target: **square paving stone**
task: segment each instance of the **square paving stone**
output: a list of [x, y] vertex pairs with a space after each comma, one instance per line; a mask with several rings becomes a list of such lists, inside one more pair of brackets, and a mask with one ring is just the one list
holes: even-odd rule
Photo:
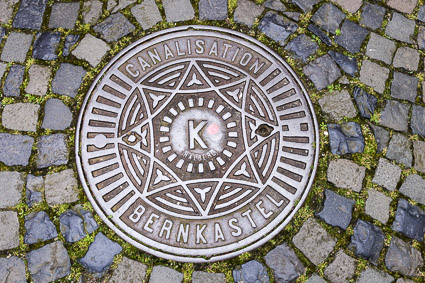
[[369, 86], [373, 88], [377, 93], [383, 93], [385, 89], [385, 83], [388, 78], [389, 74], [389, 69], [388, 69], [368, 60], [363, 60], [360, 72], [360, 81]]
[[192, 274], [192, 283], [226, 283], [226, 278], [224, 273], [213, 273], [198, 271], [194, 271]]
[[3, 88], [3, 92], [4, 96], [10, 96], [15, 97], [20, 96], [20, 88], [23, 82], [23, 78], [25, 71], [25, 66], [19, 65], [12, 65], [6, 78], [5, 81]]
[[3, 162], [7, 166], [11, 166], [18, 165], [27, 166], [28, 164], [32, 149], [32, 146], [34, 142], [34, 138], [30, 137], [30, 136], [9, 134], [7, 133], [0, 133], [0, 162]]
[[43, 16], [46, 8], [47, 0], [40, 0], [36, 1], [32, 0], [22, 0], [18, 11], [14, 18], [13, 25], [14, 28], [37, 29], [38, 31], [41, 27], [43, 20]]
[[120, 13], [116, 13], [111, 15], [103, 21], [92, 28], [96, 33], [100, 34], [101, 37], [108, 42], [113, 42], [117, 41], [124, 36], [132, 32], [136, 28], [124, 15]]
[[0, 195], [2, 196], [0, 199], [0, 208], [14, 207], [19, 203], [22, 197], [22, 193], [24, 189], [24, 177], [22, 173], [11, 171], [2, 171], [0, 174]]
[[183, 274], [171, 268], [163, 266], [158, 266], [158, 265], [153, 267], [149, 282], [152, 283], [159, 283], [170, 282], [175, 283], [182, 282], [183, 280]]
[[368, 30], [353, 22], [349, 20], [345, 20], [341, 28], [341, 34], [337, 36], [335, 42], [350, 52], [354, 54], [359, 52], [362, 45], [366, 37], [369, 33]]
[[12, 17], [13, 12], [14, 8], [14, 5], [20, 1], [18, 0], [2, 0], [4, 1], [0, 1], [0, 23], [3, 24], [7, 24]]
[[276, 281], [281, 282], [294, 282], [299, 276], [305, 272], [304, 266], [291, 247], [290, 247], [285, 243], [278, 246], [269, 252], [264, 258], [268, 267], [271, 268], [275, 277]]
[[319, 104], [323, 112], [333, 120], [338, 121], [344, 118], [344, 117], [353, 118], [358, 114], [353, 103], [350, 95], [347, 90], [342, 90], [341, 92], [337, 91], [331, 92], [327, 94], [323, 95], [323, 97], [319, 99]]
[[379, 161], [374, 177], [372, 181], [372, 182], [381, 186], [391, 191], [395, 190], [400, 179], [401, 173], [401, 168], [396, 165], [394, 165], [384, 158], [380, 158]]
[[370, 119], [373, 115], [374, 114], [377, 102], [377, 98], [364, 90], [358, 87], [354, 87], [353, 94], [358, 108], [361, 116], [364, 118]]
[[113, 275], [109, 280], [110, 283], [133, 282], [143, 282], [145, 279], [147, 271], [147, 267], [146, 265], [134, 260], [132, 260], [126, 257], [123, 257], [122, 261], [119, 263], [117, 268], [113, 271]]
[[83, 5], [82, 14], [84, 24], [88, 24], [92, 25], [96, 23], [102, 14], [102, 8], [103, 4], [101, 1], [97, 0], [92, 0], [88, 1], [84, 1]]
[[33, 58], [42, 60], [51, 61], [57, 59], [57, 54], [56, 50], [60, 42], [61, 38], [61, 34], [58, 32], [42, 32], [37, 34], [34, 44], [33, 49], [33, 55], [32, 53]]
[[415, 21], [411, 20], [400, 14], [395, 12], [394, 11], [391, 19], [388, 23], [385, 32], [387, 35], [397, 40], [402, 41], [408, 43], [412, 43], [412, 37], [414, 33], [415, 27]]
[[191, 0], [163, 0], [162, 2], [165, 12], [166, 18], [168, 22], [178, 22], [185, 21], [193, 19], [195, 15], [194, 10], [190, 1]]
[[86, 73], [83, 67], [74, 65], [67, 63], [62, 63], [56, 73], [54, 78], [52, 82], [52, 92], [58, 94], [62, 95], [66, 95], [72, 98], [75, 97]]
[[406, 179], [400, 188], [400, 192], [405, 195], [420, 203], [420, 204], [425, 205], [425, 180], [420, 176], [416, 174], [410, 174]]
[[149, 29], [159, 22], [163, 21], [162, 20], [162, 17], [156, 4], [155, 0], [146, 0], [139, 4], [132, 7], [131, 12], [135, 18], [139, 23], [144, 30]]
[[49, 135], [45, 135], [40, 137], [37, 143], [37, 150], [38, 150], [36, 162], [37, 164], [37, 168], [45, 168], [51, 166], [56, 166], [60, 165], [67, 164], [68, 160], [68, 156], [67, 141], [66, 143], [67, 136], [63, 134], [53, 134]]
[[325, 283], [328, 282], [316, 274], [314, 274], [305, 282], [308, 283]]
[[316, 215], [330, 225], [339, 227], [345, 230], [351, 222], [353, 208], [355, 201], [351, 199], [342, 196], [330, 190], [326, 189], [325, 192], [325, 200], [323, 209]]
[[199, 3], [199, 16], [200, 20], [225, 20], [227, 17], [228, 1], [226, 0], [200, 0]]
[[24, 63], [27, 54], [32, 42], [33, 38], [31, 34], [22, 33], [18, 32], [11, 32], [8, 37], [4, 46], [3, 50], [1, 54], [1, 60], [6, 62], [10, 62], [15, 61], [15, 62]]
[[402, 68], [406, 69], [410, 71], [417, 71], [420, 59], [420, 53], [416, 50], [412, 48], [408, 47], [400, 47], [397, 51], [395, 55], [393, 63], [394, 67], [398, 68]]
[[390, 206], [392, 199], [381, 192], [371, 189], [372, 190], [368, 190], [368, 197], [366, 201], [365, 212], [365, 213], [384, 224], [386, 224], [389, 218]]
[[298, 26], [295, 22], [285, 17], [281, 16], [274, 12], [267, 12], [261, 21], [258, 28], [260, 31], [278, 43], [283, 46], [286, 42], [289, 36], [297, 30]]
[[385, 237], [381, 229], [370, 223], [362, 220], [358, 220], [354, 229], [353, 235], [351, 237], [350, 249], [353, 249], [356, 255], [365, 259], [368, 260], [375, 265], [377, 265], [381, 250], [383, 249]]
[[336, 64], [329, 55], [325, 55], [318, 58], [314, 61], [305, 66], [303, 69], [304, 72], [314, 84], [318, 90], [321, 90], [332, 84], [334, 82], [341, 76], [341, 72]]
[[70, 274], [71, 272], [71, 265], [67, 250], [66, 249], [61, 241], [56, 241], [40, 248], [27, 253], [26, 257], [28, 264], [28, 270], [34, 283], [38, 283], [49, 282], [57, 280]]
[[364, 137], [361, 129], [360, 125], [354, 122], [347, 122], [340, 124], [328, 124], [329, 141], [332, 154], [344, 155], [350, 153], [356, 153], [363, 152], [365, 145]]
[[61, 27], [65, 29], [74, 29], [75, 25], [78, 15], [80, 6], [80, 2], [74, 2], [72, 3], [55, 3], [53, 4], [49, 22], [49, 28], [59, 28]]
[[283, 12], [287, 10], [286, 6], [279, 0], [267, 0], [264, 4], [265, 7], [270, 9], [273, 10]]
[[425, 211], [416, 206], [409, 204], [409, 202], [401, 198], [398, 203], [397, 210], [395, 215], [395, 219], [392, 226], [392, 230], [399, 232], [412, 239], [419, 241], [424, 241], [425, 229]]
[[70, 126], [73, 118], [72, 113], [66, 105], [59, 99], [51, 98], [46, 103], [44, 109], [44, 119], [41, 128], [45, 129], [58, 130], [64, 130]]
[[414, 168], [418, 171], [424, 173], [425, 173], [425, 142], [421, 141], [413, 141], [414, 153], [414, 161], [415, 159]]
[[388, 0], [387, 3], [388, 6], [397, 10], [403, 13], [410, 14], [413, 12], [417, 4], [418, 0]]
[[385, 107], [381, 112], [380, 121], [380, 125], [386, 127], [399, 131], [404, 132], [408, 130], [408, 114], [411, 108], [410, 104], [406, 104], [393, 100], [387, 100]]
[[314, 23], [323, 29], [330, 33], [334, 34], [345, 17], [345, 15], [341, 10], [331, 3], [324, 3], [316, 12], [311, 19]]
[[394, 281], [394, 278], [390, 275], [380, 270], [374, 268], [368, 267], [367, 269], [363, 270], [356, 282], [357, 283], [368, 283], [372, 282], [381, 283], [390, 283]]
[[342, 250], [337, 252], [337, 253], [333, 262], [325, 269], [324, 274], [331, 282], [339, 283], [346, 282], [353, 277], [356, 267], [356, 260], [348, 255]]
[[333, 2], [339, 5], [350, 13], [355, 13], [359, 10], [363, 3], [363, 0], [333, 0]]
[[386, 148], [387, 148], [390, 140], [390, 136], [389, 132], [385, 129], [381, 127], [373, 125], [371, 125], [377, 144], [377, 152], [380, 153]]
[[338, 159], [330, 162], [328, 167], [327, 174], [328, 181], [335, 185], [337, 187], [345, 189], [350, 189], [356, 192], [360, 192], [363, 186], [363, 181], [365, 174], [366, 168], [358, 165], [351, 161], [346, 159]]
[[58, 236], [55, 226], [46, 212], [42, 211], [38, 212], [33, 212], [25, 216], [25, 225], [24, 223], [25, 228], [24, 243], [28, 244], [32, 244], [49, 240], [54, 238]]
[[385, 264], [388, 269], [393, 272], [398, 272], [406, 276], [419, 276], [419, 268], [423, 267], [423, 259], [420, 251], [397, 237], [393, 236], [387, 253], [385, 259]]
[[35, 176], [31, 174], [28, 174], [27, 176], [26, 191], [25, 196], [26, 194], [26, 202], [28, 206], [30, 208], [39, 203], [43, 201], [44, 185], [44, 178], [41, 176]]
[[256, 18], [261, 15], [264, 10], [263, 6], [258, 5], [252, 1], [248, 0], [239, 0], [234, 14], [234, 19], [236, 23], [247, 25], [248, 27], [252, 27]]
[[389, 159], [394, 160], [399, 163], [400, 163], [409, 168], [413, 165], [412, 164], [413, 159], [411, 150], [412, 144], [411, 140], [410, 140], [403, 135], [402, 134], [394, 133], [392, 137], [387, 151], [386, 156]]
[[103, 57], [111, 48], [103, 41], [89, 34], [87, 34], [81, 41], [78, 45], [71, 53], [79, 59], [88, 61], [91, 66], [96, 67], [101, 61]]
[[288, 44], [285, 48], [286, 50], [290, 50], [294, 55], [294, 57], [303, 61], [303, 62], [307, 62], [310, 55], [311, 56], [312, 55], [317, 51], [318, 47], [317, 43], [310, 38], [304, 34], [301, 35], [295, 38], [290, 42]]
[[332, 237], [329, 234], [312, 216], [305, 222], [297, 234], [293, 238], [292, 240], [295, 245], [313, 264], [317, 265], [324, 261], [328, 256], [333, 249], [337, 241]]
[[6, 128], [14, 130], [23, 131], [30, 131], [35, 132], [37, 129], [38, 115], [40, 106], [36, 104], [28, 103], [17, 103], [5, 105], [2, 114], [2, 125]]
[[79, 200], [79, 195], [78, 184], [77, 180], [74, 176], [74, 172], [71, 168], [63, 171], [45, 176], [45, 197], [48, 205], [51, 206], [58, 205], [66, 203], [71, 203]]
[[309, 12], [314, 8], [312, 7], [321, 1], [319, 0], [291, 0], [290, 2], [294, 3], [295, 4], [302, 9], [305, 13]]
[[[262, 264], [256, 260], [252, 260], [248, 262], [236, 267], [232, 272], [234, 282], [269, 282], [269, 277], [267, 272], [267, 268]], [[176, 280], [172, 282], [181, 282]]]
[[358, 71], [357, 61], [356, 58], [352, 58], [345, 55], [331, 50], [328, 53], [332, 58], [339, 66], [342, 70], [351, 76], [354, 77]]
[[43, 96], [44, 95], [45, 95], [48, 89], [48, 86], [51, 75], [51, 70], [48, 66], [36, 65], [35, 64], [30, 67], [28, 71], [29, 77], [29, 81], [25, 90], [25, 92], [30, 94]]
[[0, 229], [0, 251], [11, 249], [19, 246], [19, 224], [17, 212], [13, 211], [0, 211], [0, 222], [2, 225], [2, 229]]
[[15, 256], [11, 256], [11, 257], [4, 258], [0, 258], [0, 279], [3, 282], [7, 283], [11, 282], [18, 283], [23, 283], [27, 282], [26, 275], [25, 262], [20, 258]]
[[413, 133], [425, 137], [425, 108], [417, 105], [413, 105], [411, 120], [411, 128]]
[[425, 22], [425, 5], [421, 5], [423, 6], [420, 6], [417, 17], [417, 21], [418, 20], [422, 22]]
[[364, 5], [362, 14], [361, 15], [360, 24], [362, 24], [374, 30], [375, 30], [381, 27], [383, 22], [383, 18], [384, 18], [386, 12], [385, 8], [377, 4], [373, 4], [369, 3], [366, 2]]
[[394, 53], [396, 49], [396, 47], [395, 42], [392, 41], [382, 36], [372, 32], [368, 43], [366, 49], [366, 54], [368, 57], [382, 61], [387, 64], [391, 64]]
[[391, 97], [395, 97], [393, 98], [408, 100], [408, 101], [415, 102], [417, 95], [417, 91], [419, 79], [416, 77], [404, 74], [405, 73], [396, 72], [395, 70], [394, 75], [394, 76], [391, 87]]

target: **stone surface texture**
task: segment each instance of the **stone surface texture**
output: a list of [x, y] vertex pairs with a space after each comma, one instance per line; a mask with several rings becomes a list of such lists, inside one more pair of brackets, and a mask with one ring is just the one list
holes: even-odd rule
[[18, 204], [20, 201], [24, 187], [24, 178], [22, 173], [14, 171], [2, 171], [0, 174], [0, 193], [2, 197], [0, 199], [0, 208], [5, 208], [12, 207]]
[[43, 122], [41, 128], [45, 129], [58, 130], [64, 130], [68, 128], [71, 124], [73, 118], [72, 113], [68, 107], [59, 99], [55, 98], [47, 99], [44, 109], [44, 117]]
[[51, 72], [50, 68], [46, 66], [38, 65], [35, 64], [30, 67], [28, 71], [29, 75], [29, 81], [25, 89], [26, 92], [30, 94], [37, 95], [41, 96], [46, 94], [47, 90], [48, 90], [49, 80], [51, 76]]
[[394, 77], [392, 82], [391, 91], [391, 96], [398, 99], [402, 99], [407, 100], [413, 102], [415, 102], [417, 96], [418, 78], [398, 72], [394, 72]]
[[356, 266], [355, 265], [355, 259], [347, 255], [344, 251], [340, 250], [337, 253], [333, 262], [325, 269], [324, 273], [327, 278], [332, 282], [338, 283], [341, 282], [347, 282], [354, 274]]
[[385, 83], [388, 78], [389, 74], [389, 69], [381, 66], [369, 60], [364, 60], [360, 72], [360, 81], [369, 86], [373, 88], [377, 93], [383, 93], [385, 89]]
[[11, 104], [5, 106], [2, 113], [2, 125], [6, 128], [14, 130], [35, 132], [37, 129], [37, 125], [39, 110], [40, 106], [35, 104], [29, 103], [17, 103]]
[[77, 19], [80, 6], [80, 3], [76, 2], [70, 3], [53, 3], [52, 10], [50, 15], [49, 24], [49, 28], [56, 28], [73, 29], [75, 25]]
[[153, 26], [162, 20], [162, 17], [156, 4], [154, 0], [146, 0], [141, 3], [141, 4], [133, 6], [131, 10], [131, 12], [135, 18], [139, 23], [144, 30], [152, 28]]
[[414, 33], [415, 27], [415, 23], [414, 21], [407, 18], [403, 15], [396, 12], [393, 12], [392, 17], [388, 23], [385, 32], [387, 35], [397, 40], [408, 43], [412, 43], [412, 37]]
[[341, 76], [341, 72], [336, 64], [329, 55], [325, 55], [318, 58], [303, 68], [303, 71], [315, 85], [317, 89], [321, 90], [325, 88], [334, 82]]
[[265, 257], [266, 264], [272, 269], [276, 280], [283, 282], [288, 282], [295, 281], [300, 275], [304, 273], [305, 269], [302, 263], [291, 248], [285, 243], [278, 246], [274, 249], [269, 252]]
[[419, 268], [423, 267], [423, 259], [420, 252], [415, 248], [411, 246], [399, 238], [393, 236], [387, 253], [385, 257], [385, 264], [387, 268], [391, 271], [400, 273], [407, 276], [418, 276]]
[[239, 1], [238, 2], [237, 7], [234, 14], [234, 18], [235, 22], [246, 25], [249, 27], [252, 27], [256, 18], [264, 11], [264, 7], [258, 5], [254, 2], [249, 0], [241, 0]]
[[394, 67], [398, 68], [402, 68], [406, 69], [410, 71], [415, 71], [418, 69], [418, 65], [420, 60], [420, 55], [418, 51], [412, 48], [408, 47], [400, 47], [397, 51], [395, 55], [393, 63]]
[[67, 164], [68, 160], [67, 136], [63, 134], [53, 134], [51, 135], [41, 136], [38, 141], [37, 145], [38, 151], [36, 162], [38, 168], [45, 168], [51, 166], [56, 166], [60, 165]]
[[246, 263], [245, 263], [233, 270], [232, 274], [235, 282], [245, 282], [249, 283], [260, 282], [269, 282], [269, 277], [267, 273], [267, 270], [264, 265], [263, 265], [259, 262], [255, 260], [252, 260]]
[[379, 60], [387, 64], [391, 64], [393, 57], [394, 53], [396, 50], [396, 45], [393, 41], [375, 33], [371, 33], [370, 38], [366, 47], [366, 55], [373, 59]]
[[425, 229], [425, 211], [418, 207], [410, 204], [404, 199], [400, 199], [398, 203], [397, 209], [395, 217], [395, 221], [393, 222], [392, 229], [395, 231], [403, 233], [407, 237], [414, 239], [418, 241], [424, 241]]
[[381, 113], [380, 120], [380, 125], [390, 128], [397, 131], [407, 131], [408, 127], [408, 114], [410, 110], [411, 106], [409, 104], [405, 104], [394, 100], [387, 100], [384, 108]]
[[52, 84], [52, 92], [58, 94], [62, 95], [66, 95], [72, 98], [75, 97], [86, 73], [83, 67], [74, 65], [67, 63], [62, 63], [56, 73], [53, 79]]
[[333, 249], [336, 243], [336, 240], [330, 236], [326, 230], [320, 226], [318, 222], [312, 218], [309, 218], [303, 225], [297, 234], [294, 236], [292, 240], [295, 245], [313, 264], [317, 265], [326, 259], [329, 254]]
[[330, 225], [339, 227], [343, 229], [346, 229], [350, 223], [352, 216], [353, 207], [355, 203], [355, 201], [342, 196], [330, 190], [325, 190], [325, 201], [323, 209], [316, 215]]
[[368, 260], [373, 264], [377, 266], [380, 253], [384, 246], [384, 241], [385, 237], [381, 229], [370, 223], [359, 219], [354, 228], [354, 232], [351, 237], [351, 241], [350, 246], [354, 251], [356, 255]]
[[67, 250], [65, 248], [62, 242], [58, 241], [49, 244], [44, 246], [36, 250], [30, 251], [26, 256], [28, 264], [28, 270], [34, 283], [38, 283], [55, 281], [68, 275], [71, 271], [71, 265]]
[[34, 141], [34, 138], [29, 136], [23, 135], [17, 135], [5, 133], [0, 133], [0, 162], [3, 162], [5, 165], [10, 166], [19, 165], [26, 166], [28, 165]]
[[33, 36], [29, 34], [17, 32], [13, 32], [9, 34], [0, 57], [2, 61], [9, 62], [13, 61], [23, 63], [31, 45], [33, 38]]
[[74, 176], [74, 172], [71, 168], [60, 172], [45, 176], [45, 197], [47, 202], [49, 206], [57, 205], [67, 203], [71, 203], [79, 199], [79, 192], [78, 187], [77, 180]]
[[78, 45], [71, 53], [75, 56], [80, 59], [86, 60], [91, 66], [95, 67], [99, 64], [103, 57], [111, 48], [103, 41], [89, 34], [87, 34], [80, 42]]
[[363, 180], [365, 176], [366, 168], [358, 165], [351, 161], [346, 159], [338, 159], [330, 162], [329, 164], [327, 172], [328, 181], [335, 185], [337, 187], [346, 189], [350, 189], [356, 192], [360, 192], [363, 186]]
[[380, 158], [379, 161], [374, 177], [372, 180], [372, 182], [381, 186], [391, 191], [395, 190], [400, 179], [402, 169], [396, 165], [394, 165], [386, 159], [384, 158]]
[[226, 282], [226, 278], [224, 273], [213, 273], [198, 271], [194, 271], [192, 274], [192, 283], [224, 283]]
[[163, 3], [164, 8], [167, 21], [172, 22], [178, 22], [190, 20], [195, 16], [194, 10], [190, 1], [188, 0], [165, 0], [161, 3]]
[[33, 244], [39, 242], [46, 241], [54, 238], [58, 236], [55, 225], [53, 223], [50, 219], [46, 212], [42, 211], [37, 213], [33, 212], [25, 217], [25, 228], [26, 232], [24, 238], [24, 242], [27, 244]]
[[265, 34], [270, 38], [278, 43], [283, 46], [286, 42], [289, 36], [297, 30], [298, 26], [295, 22], [285, 17], [281, 16], [274, 12], [267, 12], [261, 21], [259, 25], [259, 30]]
[[394, 278], [390, 275], [374, 268], [369, 267], [363, 271], [360, 275], [360, 276], [356, 282], [359, 283], [377, 282], [384, 283], [388, 283], [393, 282]]
[[425, 180], [420, 176], [416, 174], [411, 174], [406, 178], [399, 190], [403, 194], [409, 197], [423, 205], [425, 205]]
[[[117, 268], [113, 272], [113, 274], [109, 281], [109, 282], [113, 283], [130, 282], [143, 282], [145, 279], [147, 271], [147, 266], [139, 262], [130, 259], [126, 257], [123, 257], [122, 261], [119, 263]], [[193, 283], [193, 278], [192, 281]]]
[[[121, 13], [116, 13], [111, 15], [103, 21], [95, 26], [93, 27], [94, 31], [100, 35], [103, 39], [109, 43], [116, 41], [132, 32], [136, 27]], [[164, 7], [166, 2], [164, 0]]]
[[2, 280], [2, 282], [9, 283], [13, 283], [11, 282], [18, 283], [23, 283], [27, 282], [26, 277], [25, 263], [21, 258], [14, 256], [12, 256], [8, 258], [0, 258], [0, 280]]
[[338, 121], [344, 118], [344, 117], [353, 118], [358, 114], [353, 103], [350, 95], [347, 90], [340, 91], [342, 92], [337, 91], [326, 94], [323, 97], [319, 99], [320, 106], [325, 113], [333, 120]]
[[16, 212], [12, 211], [0, 211], [0, 222], [2, 225], [2, 229], [0, 229], [0, 251], [7, 250], [15, 248], [19, 246], [19, 227], [18, 216]]
[[391, 205], [392, 200], [391, 198], [387, 196], [383, 193], [375, 190], [369, 190], [368, 193], [368, 197], [366, 201], [365, 212], [367, 214], [375, 219], [385, 224], [389, 219], [390, 203]]
[[403, 135], [401, 134], [395, 133], [392, 137], [387, 151], [386, 156], [389, 159], [394, 160], [399, 163], [403, 164], [405, 166], [410, 168], [412, 165], [413, 158], [411, 150], [412, 146], [412, 142]]
[[419, 141], [413, 141], [414, 153], [414, 160], [415, 160], [414, 164], [414, 168], [418, 171], [422, 173], [425, 173], [425, 142]]

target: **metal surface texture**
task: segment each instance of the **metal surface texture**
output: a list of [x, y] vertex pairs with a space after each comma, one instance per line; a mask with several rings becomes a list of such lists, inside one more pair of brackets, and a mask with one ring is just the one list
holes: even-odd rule
[[257, 41], [245, 35], [224, 29], [202, 26], [187, 26], [167, 30], [144, 38], [131, 45], [114, 58], [101, 72], [88, 92], [79, 117], [76, 143], [76, 156], [79, 175], [85, 190], [96, 211], [107, 225], [124, 239], [142, 250], [163, 258], [189, 262], [202, 262], [222, 260], [253, 249], [271, 239], [289, 222], [306, 197], [313, 180], [318, 157], [318, 128], [313, 108], [304, 87], [291, 69], [276, 53]]

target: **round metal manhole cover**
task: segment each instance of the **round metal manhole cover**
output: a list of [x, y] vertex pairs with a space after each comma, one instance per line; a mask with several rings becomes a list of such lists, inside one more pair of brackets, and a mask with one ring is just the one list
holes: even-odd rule
[[81, 110], [77, 132], [77, 165], [84, 188], [93, 206], [108, 226], [133, 245], [157, 256], [180, 261], [202, 262], [219, 260], [235, 256], [263, 244], [279, 232], [291, 219], [306, 197], [314, 176], [318, 155], [318, 130], [313, 108], [304, 88], [290, 67], [274, 52], [254, 39], [236, 32], [217, 28], [194, 26], [172, 29], [146, 37], [130, 46], [113, 59], [102, 71], [90, 89]]

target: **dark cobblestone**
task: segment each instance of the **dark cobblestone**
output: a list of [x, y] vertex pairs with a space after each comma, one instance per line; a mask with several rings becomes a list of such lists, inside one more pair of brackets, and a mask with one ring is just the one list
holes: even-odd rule
[[66, 36], [64, 45], [64, 49], [62, 55], [65, 56], [69, 56], [70, 52], [70, 50], [77, 42], [80, 36], [76, 34], [70, 34]]
[[200, 0], [199, 3], [199, 18], [202, 20], [224, 20], [227, 18], [228, 2], [227, 0]]
[[349, 20], [345, 20], [341, 28], [341, 35], [337, 36], [335, 42], [339, 45], [343, 47], [350, 52], [354, 54], [359, 52], [362, 45], [366, 37], [369, 33], [368, 30], [360, 26]]
[[363, 152], [365, 144], [363, 134], [360, 125], [354, 122], [348, 122], [340, 125], [338, 124], [328, 124], [328, 128], [329, 136], [331, 151], [333, 154], [344, 155], [342, 154]]
[[376, 106], [377, 102], [377, 98], [374, 96], [368, 93], [364, 90], [358, 87], [354, 87], [353, 94], [358, 108], [361, 116], [364, 118], [370, 119], [374, 113]]
[[262, 19], [259, 25], [259, 30], [275, 41], [279, 43], [280, 45], [284, 45], [289, 36], [296, 31], [298, 27], [296, 23], [286, 18], [279, 15], [274, 12], [267, 12], [265, 16]]
[[400, 192], [403, 194], [416, 201], [423, 205], [425, 205], [425, 180], [420, 176], [416, 174], [411, 174], [406, 178], [404, 182], [400, 188]]
[[341, 72], [336, 64], [329, 55], [325, 55], [318, 58], [303, 68], [304, 73], [308, 76], [311, 81], [313, 82], [317, 89], [321, 90], [325, 88], [334, 82], [341, 76]]
[[388, 131], [381, 127], [373, 125], [371, 125], [377, 144], [377, 149], [378, 153], [381, 153], [386, 147], [387, 149], [390, 139], [390, 135]]
[[332, 42], [328, 35], [321, 30], [321, 29], [316, 26], [312, 24], [311, 23], [308, 27], [308, 30], [312, 32], [315, 35], [324, 43], [329, 46], [332, 46]]
[[326, 31], [330, 33], [335, 34], [337, 29], [338, 29], [340, 24], [343, 20], [345, 17], [344, 13], [341, 10], [331, 3], [324, 3], [313, 16], [311, 19], [314, 23]]
[[17, 135], [5, 133], [0, 133], [0, 162], [3, 162], [5, 165], [10, 166], [18, 165], [27, 166], [29, 162], [30, 157], [34, 140], [32, 137], [23, 135]]
[[44, 109], [44, 119], [41, 127], [44, 129], [60, 130], [64, 130], [70, 126], [72, 121], [72, 114], [68, 107], [59, 99], [51, 98], [46, 103]]
[[425, 108], [420, 106], [414, 105], [413, 105], [411, 121], [411, 128], [413, 133], [425, 137]]
[[366, 2], [363, 8], [363, 11], [361, 15], [360, 24], [362, 24], [374, 30], [375, 30], [381, 27], [386, 12], [384, 7], [381, 6], [373, 3], [368, 3]]
[[352, 248], [357, 256], [361, 257], [368, 260], [375, 265], [377, 265], [381, 250], [383, 249], [385, 237], [381, 229], [370, 223], [362, 220], [358, 220], [354, 228], [354, 232], [351, 238], [350, 248]]
[[309, 12], [314, 8], [312, 7], [321, 1], [319, 0], [291, 0], [290, 2], [294, 3], [299, 7], [305, 12]]
[[21, 85], [23, 82], [23, 78], [25, 70], [25, 67], [21, 65], [13, 65], [10, 70], [5, 80], [5, 82], [3, 88], [3, 94], [6, 96], [13, 96], [15, 97], [20, 96], [20, 89]]
[[404, 104], [394, 100], [387, 100], [385, 107], [381, 112], [380, 121], [380, 125], [386, 127], [393, 129], [397, 131], [401, 131], [403, 132], [408, 130], [408, 114], [410, 110], [410, 104]]
[[40, 30], [43, 20], [43, 16], [46, 8], [47, 0], [36, 0], [38, 1], [30, 0], [22, 0], [18, 11], [14, 19], [13, 23], [13, 27], [16, 28], [33, 29]]
[[43, 32], [38, 34], [37, 34], [33, 48], [33, 58], [37, 59], [46, 60], [53, 60], [57, 59], [57, 54], [56, 50], [59, 44], [61, 35], [59, 32]]
[[412, 146], [412, 142], [403, 135], [402, 134], [394, 133], [392, 137], [387, 151], [386, 156], [388, 158], [404, 165], [405, 166], [411, 168], [413, 159], [411, 150]]
[[291, 248], [285, 243], [278, 246], [272, 250], [265, 256], [265, 260], [268, 267], [272, 269], [276, 280], [283, 282], [292, 282], [296, 280], [299, 276], [305, 272], [305, 269], [302, 263]]
[[46, 212], [42, 211], [37, 213], [33, 212], [25, 217], [25, 226], [26, 232], [24, 238], [24, 242], [27, 244], [33, 244], [39, 242], [46, 241], [54, 238], [58, 236], [55, 225], [53, 223], [50, 219]]
[[324, 208], [316, 215], [328, 224], [330, 225], [339, 227], [345, 230], [351, 222], [352, 216], [353, 207], [356, 201], [342, 196], [330, 190], [326, 189], [325, 192], [325, 197]]
[[41, 136], [38, 141], [37, 146], [38, 151], [36, 163], [38, 168], [45, 168], [51, 166], [56, 166], [60, 165], [67, 164], [68, 160], [68, 156], [67, 141], [66, 143], [67, 136], [63, 134], [53, 134], [51, 135]]
[[252, 260], [242, 265], [241, 266], [241, 267], [233, 270], [232, 274], [235, 282], [254, 283], [261, 282], [268, 283], [269, 281], [269, 277], [267, 273], [267, 269], [260, 263], [258, 261]]
[[100, 274], [108, 270], [113, 261], [115, 255], [119, 254], [122, 250], [121, 246], [107, 238], [104, 234], [100, 232], [96, 236], [94, 241], [90, 245], [86, 255], [78, 261], [91, 273]]
[[93, 27], [93, 30], [97, 33], [99, 33], [102, 38], [108, 42], [113, 42], [118, 40], [124, 36], [132, 32], [136, 28], [124, 15], [120, 13], [115, 13], [117, 14], [113, 14], [100, 23]]
[[299, 59], [303, 61], [303, 62], [307, 62], [310, 55], [311, 56], [312, 55], [317, 51], [318, 47], [317, 43], [305, 35], [303, 34], [295, 38], [290, 42], [288, 44], [285, 48], [286, 49], [292, 51], [294, 55], [294, 57]]
[[419, 80], [418, 78], [398, 72], [394, 72], [394, 76], [391, 87], [391, 97], [395, 97], [394, 98], [407, 100], [413, 102], [415, 102], [417, 94], [417, 88]]
[[27, 204], [30, 208], [39, 203], [43, 201], [44, 181], [43, 177], [41, 176], [35, 176], [31, 174], [30, 173], [27, 177], [26, 190], [26, 202]]
[[395, 216], [395, 221], [393, 222], [392, 229], [395, 231], [403, 233], [407, 237], [414, 239], [418, 241], [424, 241], [425, 229], [425, 211], [416, 206], [409, 204], [405, 199], [400, 199], [398, 203], [397, 210]]
[[354, 77], [358, 71], [357, 61], [356, 58], [351, 58], [342, 54], [338, 52], [333, 51], [329, 51], [328, 53], [332, 58], [340, 67], [342, 70], [351, 76]]
[[67, 63], [62, 63], [56, 73], [54, 78], [52, 82], [52, 92], [57, 94], [66, 95], [72, 98], [74, 98], [76, 95], [86, 73], [83, 67], [74, 65]]
[[0, 280], [2, 280], [2, 282], [9, 283], [23, 283], [27, 282], [26, 277], [25, 263], [21, 258], [14, 256], [12, 256], [8, 258], [0, 258]]
[[419, 276], [419, 270], [417, 270], [423, 266], [423, 260], [420, 252], [416, 249], [397, 237], [393, 236], [391, 243], [385, 258], [385, 264], [387, 268], [391, 271], [395, 272], [399, 272], [404, 275], [409, 276]]

